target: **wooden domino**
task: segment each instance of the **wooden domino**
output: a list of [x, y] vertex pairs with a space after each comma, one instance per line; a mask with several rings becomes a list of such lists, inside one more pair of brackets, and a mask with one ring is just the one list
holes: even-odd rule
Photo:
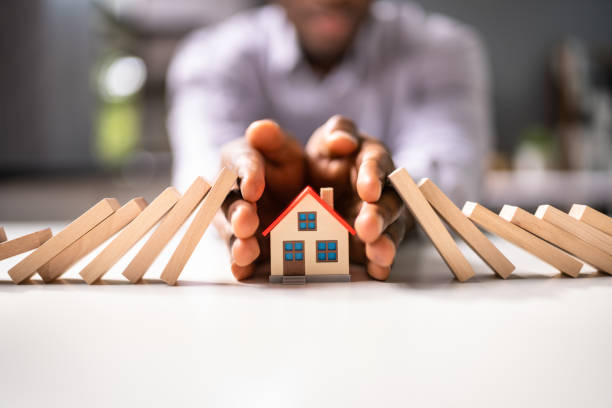
[[79, 272], [81, 276], [88, 284], [92, 284], [98, 280], [150, 230], [172, 207], [176, 202], [180, 195], [174, 187], [168, 187], [157, 197], [129, 224], [121, 231], [117, 237], [108, 244], [84, 269]]
[[9, 275], [15, 283], [20, 283], [29, 278], [41, 267], [79, 238], [85, 234], [109, 216], [120, 207], [116, 199], [112, 198], [105, 198], [92, 207], [56, 235], [51, 238], [9, 270]]
[[38, 274], [42, 277], [45, 282], [49, 282], [59, 277], [69, 269], [73, 265], [100, 245], [124, 227], [136, 217], [148, 205], [143, 198], [139, 197], [131, 200], [57, 255], [38, 270]]
[[461, 211], [438, 187], [434, 182], [426, 177], [419, 182], [418, 187], [433, 208], [474, 251], [498, 276], [505, 279], [512, 273], [515, 267], [491, 242]]
[[486, 230], [518, 246], [553, 266], [567, 275], [575, 277], [579, 274], [583, 264], [561, 250], [517, 226], [509, 222], [495, 213], [477, 203], [471, 202], [466, 202], [463, 208], [463, 213], [467, 215], [470, 219]]
[[540, 205], [535, 214], [538, 218], [545, 220], [574, 235], [589, 244], [605, 252], [612, 256], [612, 237], [592, 226], [580, 221], [561, 211], [549, 205]]
[[7, 237], [5, 231], [3, 227], [0, 227], [0, 242], [3, 242], [7, 240]]
[[459, 249], [456, 243], [450, 234], [423, 195], [407, 171], [403, 168], [398, 168], [389, 175], [389, 179], [398, 193], [430, 239], [441, 256], [457, 279], [460, 281], [465, 281], [474, 275], [474, 271]]
[[590, 207], [585, 205], [573, 204], [569, 212], [569, 215], [576, 219], [585, 223], [605, 233], [610, 236], [612, 236], [612, 218]]
[[599, 270], [612, 275], [612, 257], [599, 249], [588, 244], [573, 235], [558, 227], [539, 218], [520, 208], [513, 206], [505, 205], [502, 209], [499, 215], [503, 218], [512, 223], [553, 244], [595, 267]]
[[0, 260], [6, 259], [31, 250], [40, 247], [41, 245], [52, 237], [51, 229], [47, 228], [42, 230], [0, 243]]
[[182, 197], [178, 201], [138, 253], [132, 260], [123, 272], [124, 276], [134, 283], [140, 280], [159, 254], [177, 232], [201, 201], [210, 188], [210, 186], [202, 177], [198, 177], [192, 184]]
[[217, 177], [212, 187], [202, 202], [201, 206], [195, 216], [189, 227], [162, 273], [161, 279], [170, 285], [174, 285], [183, 269], [205, 232], [216, 213], [231, 190], [237, 179], [236, 174], [228, 169], [223, 168]]

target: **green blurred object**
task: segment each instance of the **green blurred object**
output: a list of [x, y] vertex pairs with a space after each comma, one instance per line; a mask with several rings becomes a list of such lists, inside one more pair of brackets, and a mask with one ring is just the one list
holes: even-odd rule
[[120, 166], [130, 155], [136, 147], [140, 139], [141, 131], [140, 117], [141, 117], [138, 100], [134, 98], [130, 98], [120, 102], [104, 103], [100, 109], [98, 119], [98, 133], [96, 141], [96, 149], [99, 157], [104, 164], [111, 167]]
[[551, 131], [546, 126], [540, 125], [532, 125], [524, 130], [521, 134], [519, 143], [515, 152], [513, 159], [513, 167], [517, 169], [548, 169], [554, 167], [557, 155], [557, 147]]

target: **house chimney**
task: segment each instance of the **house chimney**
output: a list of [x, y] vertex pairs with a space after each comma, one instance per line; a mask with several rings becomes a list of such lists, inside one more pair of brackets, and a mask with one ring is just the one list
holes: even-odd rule
[[333, 210], [334, 206], [333, 188], [329, 187], [322, 187], [320, 190], [320, 196], [324, 202], [326, 202]]

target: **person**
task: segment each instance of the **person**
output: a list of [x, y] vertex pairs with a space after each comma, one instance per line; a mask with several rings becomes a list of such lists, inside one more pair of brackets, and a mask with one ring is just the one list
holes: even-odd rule
[[175, 56], [168, 73], [170, 109], [168, 123], [173, 150], [175, 184], [183, 190], [197, 174], [212, 178], [221, 164], [238, 172], [239, 190], [229, 196], [214, 223], [230, 247], [233, 275], [240, 280], [252, 275], [257, 261], [269, 259], [269, 248], [260, 233], [307, 183], [316, 189], [323, 186], [334, 187], [336, 208], [358, 232], [350, 244], [351, 261], [364, 263], [370, 276], [381, 281], [388, 277], [399, 243], [414, 223], [398, 196], [385, 180], [396, 165], [405, 167], [414, 178], [431, 177], [458, 203], [467, 198], [475, 200], [489, 144], [489, 97], [486, 61], [479, 37], [468, 27], [441, 15], [429, 15], [415, 4], [365, 0], [279, 0], [275, 3], [239, 14], [216, 26], [199, 30], [188, 37]]

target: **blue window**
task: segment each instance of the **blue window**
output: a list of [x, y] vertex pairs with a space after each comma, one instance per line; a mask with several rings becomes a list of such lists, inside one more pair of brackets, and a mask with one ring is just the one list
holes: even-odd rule
[[337, 262], [338, 258], [337, 247], [337, 241], [333, 240], [326, 241], [317, 241], [316, 247], [317, 257], [317, 262]]
[[289, 262], [304, 262], [304, 241], [283, 241], [283, 247], [284, 261]]
[[298, 212], [298, 231], [317, 231], [317, 217], [316, 212]]

